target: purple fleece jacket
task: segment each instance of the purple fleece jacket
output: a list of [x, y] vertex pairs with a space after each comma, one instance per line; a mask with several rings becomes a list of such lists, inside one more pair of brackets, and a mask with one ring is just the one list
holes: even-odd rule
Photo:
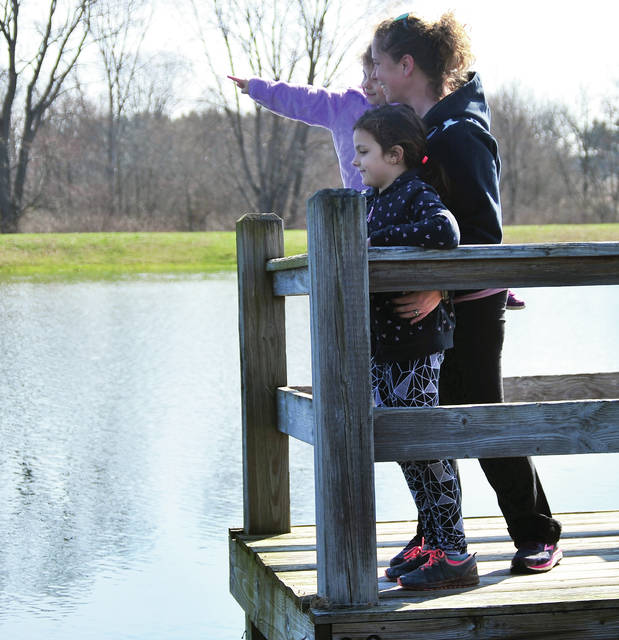
[[359, 171], [352, 163], [355, 153], [352, 139], [354, 122], [367, 110], [372, 107], [361, 90], [352, 88], [338, 92], [310, 85], [294, 85], [279, 81], [270, 81], [252, 77], [249, 81], [248, 92], [251, 98], [274, 113], [315, 126], [320, 126], [330, 130], [339, 163], [341, 176], [344, 187], [361, 191], [366, 188], [362, 183]]

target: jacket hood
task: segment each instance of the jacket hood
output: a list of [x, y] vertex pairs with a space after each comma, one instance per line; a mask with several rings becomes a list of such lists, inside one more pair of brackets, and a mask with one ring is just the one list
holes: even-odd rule
[[490, 131], [490, 113], [479, 74], [471, 72], [466, 83], [461, 87], [438, 102], [426, 113], [423, 119], [428, 129], [441, 125], [448, 119], [472, 118], [486, 130]]

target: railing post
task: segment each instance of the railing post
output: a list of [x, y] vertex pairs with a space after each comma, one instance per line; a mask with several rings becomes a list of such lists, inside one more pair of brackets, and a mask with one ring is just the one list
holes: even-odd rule
[[276, 214], [245, 214], [236, 224], [238, 276], [243, 450], [244, 531], [253, 534], [290, 532], [289, 461], [288, 436], [278, 432], [275, 394], [277, 386], [286, 386], [285, 299], [273, 295], [271, 277], [265, 270], [265, 263], [269, 259], [283, 256], [283, 222]]
[[369, 365], [370, 359], [369, 323], [369, 291], [367, 259], [365, 200], [352, 190], [322, 190], [308, 201], [307, 219], [312, 351], [312, 380], [315, 432], [315, 462], [318, 595], [333, 604], [368, 604], [378, 602], [377, 581], [373, 432]]

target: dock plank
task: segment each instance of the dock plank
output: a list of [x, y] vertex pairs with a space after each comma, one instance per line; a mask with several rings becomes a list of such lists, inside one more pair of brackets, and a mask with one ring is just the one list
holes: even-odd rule
[[[494, 640], [501, 638], [528, 640], [581, 640], [585, 638], [616, 640], [618, 624], [616, 612], [607, 610], [581, 611], [578, 622], [557, 613], [549, 618], [547, 614], [533, 614], [525, 616], [507, 615], [500, 615], [484, 618], [483, 625], [470, 617], [438, 618], [421, 621], [417, 620], [380, 623], [380, 640], [399, 640], [416, 637], [426, 640]], [[368, 627], [367, 623], [347, 623], [332, 625], [332, 640], [368, 640]]]
[[[508, 570], [514, 549], [501, 517], [465, 518], [470, 552], [477, 553], [480, 584], [471, 588], [421, 592], [408, 591], [385, 579], [383, 573], [394, 550], [407, 542], [416, 528], [416, 521], [376, 523], [379, 603], [371, 606], [335, 607], [317, 597], [315, 529], [310, 525], [293, 527], [290, 533], [271, 536], [249, 536], [236, 531], [239, 544], [233, 557], [241, 559], [246, 568], [231, 566], [231, 590], [247, 611], [259, 612], [274, 635], [272, 640], [283, 640], [274, 621], [279, 614], [286, 617], [291, 635], [285, 639], [332, 640], [365, 640], [373, 635], [383, 640], [422, 637], [429, 640], [471, 638], [483, 640], [493, 638], [619, 638], [619, 511], [558, 514], [564, 528], [561, 546], [565, 555], [560, 564], [547, 574], [514, 575]], [[274, 598], [274, 605], [251, 604], [251, 582], [259, 572], [261, 581], [260, 592]], [[243, 575], [243, 571], [251, 573], [248, 564], [257, 566], [252, 575]]]

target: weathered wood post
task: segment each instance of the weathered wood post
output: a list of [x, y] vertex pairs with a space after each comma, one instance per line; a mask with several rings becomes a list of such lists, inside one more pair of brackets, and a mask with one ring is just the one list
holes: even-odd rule
[[377, 582], [373, 430], [370, 381], [369, 290], [367, 258], [365, 201], [356, 191], [341, 190], [321, 190], [308, 201], [307, 221], [312, 349], [312, 379], [315, 432], [314, 436], [318, 594], [334, 604], [378, 603]]
[[288, 436], [278, 431], [275, 395], [277, 386], [286, 386], [285, 298], [273, 296], [271, 276], [265, 269], [265, 263], [269, 259], [283, 256], [283, 221], [274, 214], [245, 214], [236, 224], [238, 274], [243, 451], [244, 532], [253, 534], [290, 532], [289, 457]]

